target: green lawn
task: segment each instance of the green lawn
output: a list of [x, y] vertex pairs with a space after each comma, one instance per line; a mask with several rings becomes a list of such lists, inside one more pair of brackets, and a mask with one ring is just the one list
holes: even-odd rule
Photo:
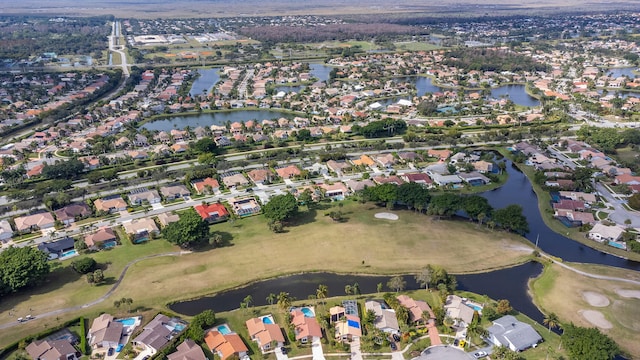
[[[346, 223], [335, 223], [324, 215], [330, 209], [318, 209], [302, 212], [297, 221], [286, 228], [286, 233], [276, 234], [269, 231], [264, 216], [259, 216], [213, 225], [212, 230], [220, 232], [233, 245], [217, 249], [205, 249], [187, 255], [147, 259], [132, 265], [120, 286], [108, 300], [89, 309], [31, 322], [0, 334], [0, 346], [20, 338], [44, 324], [50, 325], [80, 315], [102, 311], [114, 311], [113, 300], [125, 297], [134, 298], [134, 305], [143, 309], [164, 309], [168, 302], [209, 294], [254, 280], [303, 271], [331, 271], [349, 273], [388, 274], [414, 272], [427, 264], [439, 265], [454, 273], [465, 272], [478, 272], [522, 263], [528, 259], [530, 244], [518, 236], [502, 232], [495, 232], [468, 222], [438, 220], [410, 211], [395, 211], [401, 219], [393, 221], [375, 219], [374, 214], [385, 210], [370, 204], [363, 205], [351, 200], [345, 201], [342, 210], [348, 219]], [[55, 269], [44, 284], [36, 289], [3, 299], [0, 305], [0, 323], [12, 321], [7, 310], [14, 308], [18, 314], [32, 313], [36, 315], [54, 309], [70, 307], [94, 300], [104, 294], [128, 262], [147, 255], [180, 250], [161, 239], [135, 246], [123, 238], [122, 245], [114, 249], [89, 255], [105, 266], [107, 285], [92, 286], [69, 268], [70, 260], [54, 263]], [[491, 257], [477, 256], [491, 252]], [[299, 254], [315, 254], [310, 257]]]
[[441, 49], [444, 47], [428, 43], [422, 42], [417, 42], [411, 41], [413, 42], [397, 42], [393, 44], [395, 44], [397, 48], [410, 51], [429, 51]]

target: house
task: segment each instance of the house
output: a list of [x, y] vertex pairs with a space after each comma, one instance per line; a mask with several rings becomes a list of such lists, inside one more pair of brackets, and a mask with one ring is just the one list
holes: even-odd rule
[[222, 360], [226, 360], [234, 355], [241, 359], [248, 358], [247, 353], [248, 349], [238, 334], [232, 332], [225, 334], [223, 334], [216, 330], [210, 330], [204, 337], [205, 342], [211, 351], [219, 356]]
[[408, 152], [400, 152], [399, 151], [398, 156], [402, 161], [407, 162], [414, 162], [417, 160], [422, 160], [421, 156], [420, 155], [416, 153], [411, 151], [406, 151]]
[[131, 191], [128, 197], [132, 205], [141, 205], [144, 203], [153, 204], [161, 202], [161, 198], [157, 190], [153, 189], [149, 190], [145, 188], [137, 189]]
[[563, 216], [573, 222], [578, 223], [577, 225], [592, 224], [592, 225], [596, 223], [596, 220], [591, 212], [583, 212], [579, 211], [567, 210], [557, 209], [554, 216], [562, 218]]
[[157, 216], [158, 221], [161, 227], [166, 227], [168, 224], [179, 221], [179, 215], [168, 212], [164, 212], [166, 213], [162, 213]]
[[375, 161], [384, 168], [391, 169], [396, 162], [396, 160], [393, 154], [387, 153], [389, 154], [385, 154], [379, 155], [375, 157]]
[[192, 181], [191, 184], [198, 194], [213, 193], [219, 191], [219, 185], [218, 180], [208, 177], [204, 179], [196, 180]]
[[344, 170], [349, 169], [351, 166], [345, 161], [340, 161], [330, 160], [326, 162], [327, 168], [331, 171], [336, 173], [337, 174], [342, 174]]
[[324, 183], [319, 185], [320, 188], [324, 190], [325, 197], [334, 199], [343, 199], [348, 193], [348, 189], [346, 185], [341, 182], [337, 182], [333, 184], [326, 184]]
[[147, 350], [152, 355], [156, 353], [166, 345], [175, 335], [181, 331], [179, 327], [177, 326], [178, 322], [176, 319], [171, 319], [165, 315], [159, 313], [158, 315], [145, 326], [144, 326], [143, 330], [132, 342], [133, 345], [143, 351]]
[[133, 241], [136, 243], [141, 241], [148, 240], [150, 234], [158, 234], [159, 230], [153, 219], [149, 218], [142, 218], [140, 219], [134, 219], [128, 222], [125, 222], [122, 224], [125, 230], [128, 235], [133, 236]]
[[211, 204], [202, 204], [194, 206], [194, 208], [201, 218], [209, 222], [213, 222], [222, 221], [228, 219], [229, 213], [226, 208], [222, 204], [218, 203], [213, 203]]
[[471, 171], [473, 172], [465, 173], [459, 173], [458, 176], [465, 182], [471, 185], [471, 186], [475, 186], [484, 185], [490, 183], [490, 179], [476, 171]]
[[518, 321], [513, 315], [507, 315], [494, 321], [492, 326], [487, 329], [489, 333], [489, 340], [494, 344], [498, 346], [503, 346], [507, 347], [513, 351], [522, 351], [528, 348], [537, 346], [537, 345], [542, 339], [540, 335], [535, 331], [531, 325]]
[[576, 200], [562, 199], [561, 199], [557, 202], [553, 203], [553, 206], [554, 210], [562, 210], [581, 211], [585, 211], [585, 205], [583, 201]]
[[271, 315], [267, 315], [257, 318], [253, 318], [246, 321], [246, 325], [250, 338], [257, 343], [263, 353], [272, 349], [281, 347], [285, 341], [283, 334], [279, 326], [273, 321], [273, 317]]
[[375, 161], [370, 157], [367, 155], [362, 154], [358, 159], [351, 160], [352, 164], [355, 166], [362, 166], [369, 167], [375, 165]]
[[48, 254], [50, 259], [55, 259], [63, 256], [64, 252], [70, 251], [74, 249], [74, 243], [73, 238], [67, 237], [59, 240], [49, 242], [45, 242], [38, 244], [38, 250], [42, 251], [47, 254]]
[[629, 174], [623, 174], [615, 177], [614, 182], [619, 185], [619, 184], [636, 185], [640, 185], [640, 176], [633, 176]]
[[346, 184], [350, 191], [355, 192], [361, 191], [368, 187], [373, 187], [377, 185], [370, 179], [360, 180], [352, 180], [345, 181], [345, 186]]
[[556, 187], [562, 189], [567, 189], [567, 190], [575, 188], [575, 184], [573, 180], [561, 179], [557, 179], [555, 180], [548, 180], [545, 182], [545, 186], [552, 187]]
[[126, 202], [118, 194], [118, 196], [101, 199], [98, 199], [93, 202], [97, 212], [103, 211], [104, 212], [111, 213], [126, 210], [127, 206]]
[[92, 212], [90, 207], [84, 203], [78, 203], [74, 204], [70, 204], [60, 209], [54, 211], [54, 214], [57, 220], [67, 225], [74, 223], [76, 219], [84, 218], [89, 216]]
[[591, 239], [602, 243], [606, 243], [610, 241], [614, 242], [619, 240], [622, 236], [625, 230], [617, 225], [612, 226], [608, 226], [601, 223], [596, 223], [590, 231], [589, 230], [588, 237]]
[[347, 314], [342, 318], [335, 322], [335, 338], [339, 340], [344, 341], [351, 342], [355, 338], [359, 338], [362, 336], [362, 332], [360, 318], [355, 315]]
[[89, 248], [93, 248], [98, 247], [107, 242], [112, 241], [116, 241], [117, 239], [115, 232], [111, 228], [103, 227], [96, 232], [85, 236], [84, 241]]
[[30, 343], [25, 349], [31, 358], [35, 360], [73, 360], [78, 359], [81, 355], [68, 339], [62, 339], [58, 340], [36, 340]]
[[401, 306], [405, 307], [409, 312], [409, 320], [415, 323], [425, 322], [429, 318], [435, 318], [434, 313], [426, 302], [414, 299], [406, 295], [398, 295], [397, 298]]
[[489, 173], [493, 171], [493, 163], [482, 160], [474, 162], [472, 164], [475, 170], [481, 173]]
[[399, 334], [400, 329], [396, 315], [394, 310], [387, 308], [383, 308], [381, 303], [377, 301], [371, 300], [367, 300], [365, 303], [365, 308], [367, 311], [371, 310], [375, 313], [376, 317], [374, 322], [374, 326], [378, 329], [386, 333]]
[[250, 182], [245, 178], [243, 174], [235, 172], [230, 172], [232, 173], [226, 173], [221, 175], [222, 181], [224, 185], [228, 188], [233, 188], [241, 186], [246, 186], [250, 184]]
[[95, 318], [88, 333], [88, 337], [89, 345], [94, 349], [105, 348], [105, 349], [117, 347], [120, 341], [120, 339], [123, 333], [123, 323], [115, 321], [113, 316], [105, 313]]
[[14, 219], [16, 231], [21, 232], [29, 232], [37, 230], [50, 228], [54, 226], [55, 222], [54, 218], [51, 214], [46, 212], [18, 217]]
[[294, 309], [290, 314], [292, 318], [291, 323], [294, 328], [295, 336], [296, 340], [302, 343], [311, 343], [314, 338], [322, 338], [322, 331], [320, 326], [315, 316], [309, 316], [304, 312], [300, 309]]
[[272, 172], [268, 169], [255, 169], [248, 172], [247, 171], [247, 175], [251, 181], [257, 185], [269, 183], [271, 180]]
[[10, 239], [11, 239], [13, 235], [13, 231], [11, 226], [8, 220], [1, 220], [0, 223], [0, 242], [6, 242]]
[[454, 319], [456, 325], [460, 327], [465, 327], [470, 324], [473, 320], [475, 310], [469, 306], [465, 304], [460, 296], [454, 295], [448, 295], [445, 303], [444, 308], [446, 315]]
[[277, 168], [275, 172], [279, 175], [278, 176], [284, 179], [290, 179], [301, 174], [301, 172], [299, 168], [293, 165], [289, 165], [289, 166]]
[[192, 339], [187, 339], [177, 346], [176, 352], [167, 355], [167, 360], [208, 360], [202, 348], [196, 343]]
[[564, 191], [560, 191], [559, 194], [562, 198], [570, 199], [576, 201], [582, 201], [586, 204], [593, 204], [597, 202], [597, 198], [595, 194], [580, 192]]
[[401, 178], [396, 175], [392, 175], [387, 177], [382, 176], [378, 176], [373, 178], [373, 182], [379, 185], [390, 183], [398, 186], [403, 184], [404, 182]]
[[178, 185], [166, 186], [160, 187], [160, 192], [167, 202], [168, 201], [187, 198], [191, 195], [189, 190], [187, 189], [185, 185], [179, 184]]
[[437, 158], [442, 161], [444, 161], [450, 157], [452, 153], [452, 151], [447, 149], [439, 150], [433, 149], [429, 149], [428, 152], [428, 156]]
[[261, 211], [261, 207], [257, 200], [253, 197], [248, 197], [244, 198], [233, 198], [227, 199], [231, 207], [233, 212], [237, 215], [242, 217], [257, 214]]
[[432, 179], [437, 185], [442, 186], [461, 184], [462, 183], [462, 179], [457, 175], [443, 175], [436, 173], [435, 173], [430, 174], [430, 175]]
[[424, 185], [425, 186], [431, 186], [433, 183], [433, 181], [427, 174], [418, 172], [420, 173], [405, 173], [400, 175], [400, 178], [406, 182], [412, 182]]

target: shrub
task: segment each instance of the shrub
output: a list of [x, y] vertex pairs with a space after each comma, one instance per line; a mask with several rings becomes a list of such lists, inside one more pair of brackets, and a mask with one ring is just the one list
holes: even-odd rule
[[96, 262], [93, 258], [87, 257], [73, 261], [71, 265], [73, 269], [77, 272], [81, 274], [86, 274], [93, 271], [96, 268], [97, 264]]

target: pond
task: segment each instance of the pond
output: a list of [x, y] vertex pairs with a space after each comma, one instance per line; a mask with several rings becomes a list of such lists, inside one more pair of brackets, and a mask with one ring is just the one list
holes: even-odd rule
[[329, 76], [331, 71], [333, 67], [323, 64], [319, 63], [310, 63], [310, 74], [315, 77], [321, 81], [325, 81], [329, 80]]
[[251, 120], [256, 120], [260, 122], [265, 119], [277, 119], [283, 117], [291, 119], [297, 115], [287, 112], [264, 110], [255, 110], [223, 111], [211, 113], [204, 113], [196, 115], [184, 115], [160, 119], [145, 123], [140, 127], [152, 131], [156, 130], [161, 131], [169, 131], [174, 128], [178, 129], [182, 129], [189, 125], [192, 128], [201, 126], [206, 127], [213, 125], [224, 125], [227, 121], [234, 122], [245, 122]]
[[216, 83], [220, 80], [219, 68], [214, 68], [210, 69], [198, 69], [199, 76], [193, 83], [189, 93], [192, 96], [208, 94]]
[[[357, 283], [363, 294], [374, 294], [377, 290], [377, 284], [382, 283], [387, 291], [386, 284], [391, 276], [342, 275], [324, 272], [293, 275], [271, 279], [254, 283], [248, 286], [193, 300], [176, 303], [169, 306], [172, 311], [190, 316], [197, 314], [207, 309], [217, 312], [230, 311], [238, 308], [246, 296], [251, 295], [256, 306], [267, 305], [266, 298], [272, 293], [276, 295], [284, 291], [299, 300], [307, 299], [309, 295], [315, 295], [319, 284], [325, 284], [329, 290], [329, 296], [343, 295], [345, 286]], [[460, 275], [456, 277], [459, 289], [480, 294], [485, 294], [494, 299], [508, 299], [513, 307], [526, 314], [538, 322], [542, 322], [544, 316], [535, 306], [527, 294], [527, 283], [530, 278], [538, 276], [542, 270], [542, 265], [535, 263], [529, 263], [515, 267], [483, 274]], [[405, 275], [406, 290], [415, 290], [421, 288], [416, 282], [413, 275]]]
[[615, 78], [619, 77], [626, 76], [632, 79], [638, 76], [633, 72], [638, 69], [634, 67], [623, 67], [621, 68], [612, 68], [606, 69], [605, 74], [611, 77]]

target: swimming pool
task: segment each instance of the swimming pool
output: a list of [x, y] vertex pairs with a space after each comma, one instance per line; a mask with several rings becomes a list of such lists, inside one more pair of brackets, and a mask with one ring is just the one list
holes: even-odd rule
[[482, 307], [474, 304], [466, 303], [465, 305], [471, 308], [476, 311], [480, 312], [482, 311]]
[[304, 307], [300, 309], [302, 313], [303, 313], [305, 317], [315, 317], [313, 310], [307, 307]]
[[109, 241], [107, 241], [103, 243], [102, 247], [105, 248], [114, 248], [117, 244], [117, 242], [113, 240]]
[[138, 319], [133, 317], [131, 318], [127, 318], [115, 320], [117, 322], [119, 322], [126, 326], [134, 326], [137, 320]]
[[62, 253], [60, 257], [61, 259], [77, 255], [78, 253], [75, 249], [74, 250], [70, 250]]
[[227, 335], [231, 333], [233, 333], [232, 332], [227, 324], [222, 324], [224, 325], [221, 325], [216, 328], [219, 333], [223, 335]]
[[615, 242], [611, 241], [609, 241], [608, 245], [609, 245], [616, 248], [621, 249], [625, 249], [626, 251], [626, 247], [625, 244]]
[[263, 318], [261, 319], [264, 324], [272, 324], [274, 323], [270, 316], [263, 316], [265, 317], [261, 317]]
[[185, 325], [179, 323], [175, 325], [174, 330], [178, 332], [181, 332], [183, 329], [184, 331]]

